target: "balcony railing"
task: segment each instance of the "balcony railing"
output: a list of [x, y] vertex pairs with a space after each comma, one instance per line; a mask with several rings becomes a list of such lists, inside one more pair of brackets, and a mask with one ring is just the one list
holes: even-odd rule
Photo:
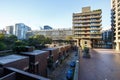
[[101, 26], [101, 24], [91, 24], [91, 26]]
[[101, 34], [101, 32], [92, 32], [89, 34]]
[[102, 36], [90, 36], [90, 38], [102, 38]]
[[76, 32], [73, 34], [90, 34], [90, 32]]
[[84, 31], [88, 30], [91, 30], [91, 28], [76, 28], [73, 30], [86, 30]]
[[102, 30], [101, 26], [100, 28], [91, 28], [91, 30]]
[[91, 16], [91, 18], [101, 18], [101, 16], [99, 15], [97, 16]]

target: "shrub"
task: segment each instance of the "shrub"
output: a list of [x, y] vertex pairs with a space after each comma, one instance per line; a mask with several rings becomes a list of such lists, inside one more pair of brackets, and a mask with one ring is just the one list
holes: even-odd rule
[[0, 51], [3, 50], [5, 50], [7, 48], [5, 44], [2, 42], [0, 42]]

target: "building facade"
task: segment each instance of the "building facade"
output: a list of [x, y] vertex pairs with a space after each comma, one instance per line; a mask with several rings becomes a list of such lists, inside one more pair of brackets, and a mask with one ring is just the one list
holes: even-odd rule
[[0, 34], [6, 34], [6, 30], [5, 29], [1, 29], [3, 30], [0, 30]]
[[111, 0], [111, 23], [113, 34], [112, 33], [113, 39], [113, 48], [118, 51], [120, 51], [120, 0]]
[[102, 22], [101, 17], [102, 17], [101, 14], [102, 13], [101, 9], [91, 11], [90, 7], [84, 7], [83, 6], [82, 11], [81, 13], [73, 13], [73, 30], [74, 38], [77, 39], [78, 44], [77, 42], [77, 44], [82, 47], [85, 47], [86, 46], [90, 48], [96, 47], [100, 47], [99, 43], [102, 37], [101, 34], [101, 28], [102, 30], [101, 25], [101, 20]]
[[6, 30], [7, 34], [12, 34], [13, 36], [14, 32], [13, 34], [14, 30], [14, 26], [6, 26]]
[[103, 43], [102, 41], [102, 47], [105, 48], [112, 48], [112, 38], [111, 33], [112, 35], [112, 30], [110, 29], [106, 30], [103, 30], [102, 33], [102, 39]]
[[51, 30], [44, 30], [34, 31], [30, 32], [34, 34], [32, 35], [34, 35], [38, 34], [43, 35], [47, 37], [52, 38], [54, 40], [65, 40], [67, 36], [73, 36], [72, 31], [72, 29], [53, 29]]
[[26, 39], [26, 33], [31, 30], [31, 28], [22, 23], [17, 23], [19, 24], [15, 24], [15, 34], [18, 38], [19, 39]]
[[53, 28], [47, 25], [46, 25], [42, 28], [45, 30], [53, 29]]

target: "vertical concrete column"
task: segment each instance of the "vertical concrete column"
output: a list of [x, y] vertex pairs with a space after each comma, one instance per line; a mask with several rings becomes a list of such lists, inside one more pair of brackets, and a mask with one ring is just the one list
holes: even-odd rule
[[120, 46], [119, 42], [116, 42], [116, 50], [119, 51], [120, 50]]
[[77, 46], [79, 46], [79, 39], [77, 39]]

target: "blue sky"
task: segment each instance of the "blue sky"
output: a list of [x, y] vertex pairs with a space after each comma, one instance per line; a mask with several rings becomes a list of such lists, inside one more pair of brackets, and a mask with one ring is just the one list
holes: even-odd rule
[[103, 28], [107, 28], [110, 27], [110, 3], [111, 5], [110, 0], [0, 0], [0, 29], [2, 29], [6, 27], [4, 26], [14, 25], [16, 23], [23, 23], [29, 26], [34, 30], [37, 29], [37, 30], [41, 28], [38, 27], [43, 27], [44, 25], [48, 25], [54, 28], [72, 28], [72, 14], [77, 12], [81, 12], [81, 9], [82, 7], [91, 6], [92, 11], [93, 10], [98, 9], [102, 9], [102, 26]]

